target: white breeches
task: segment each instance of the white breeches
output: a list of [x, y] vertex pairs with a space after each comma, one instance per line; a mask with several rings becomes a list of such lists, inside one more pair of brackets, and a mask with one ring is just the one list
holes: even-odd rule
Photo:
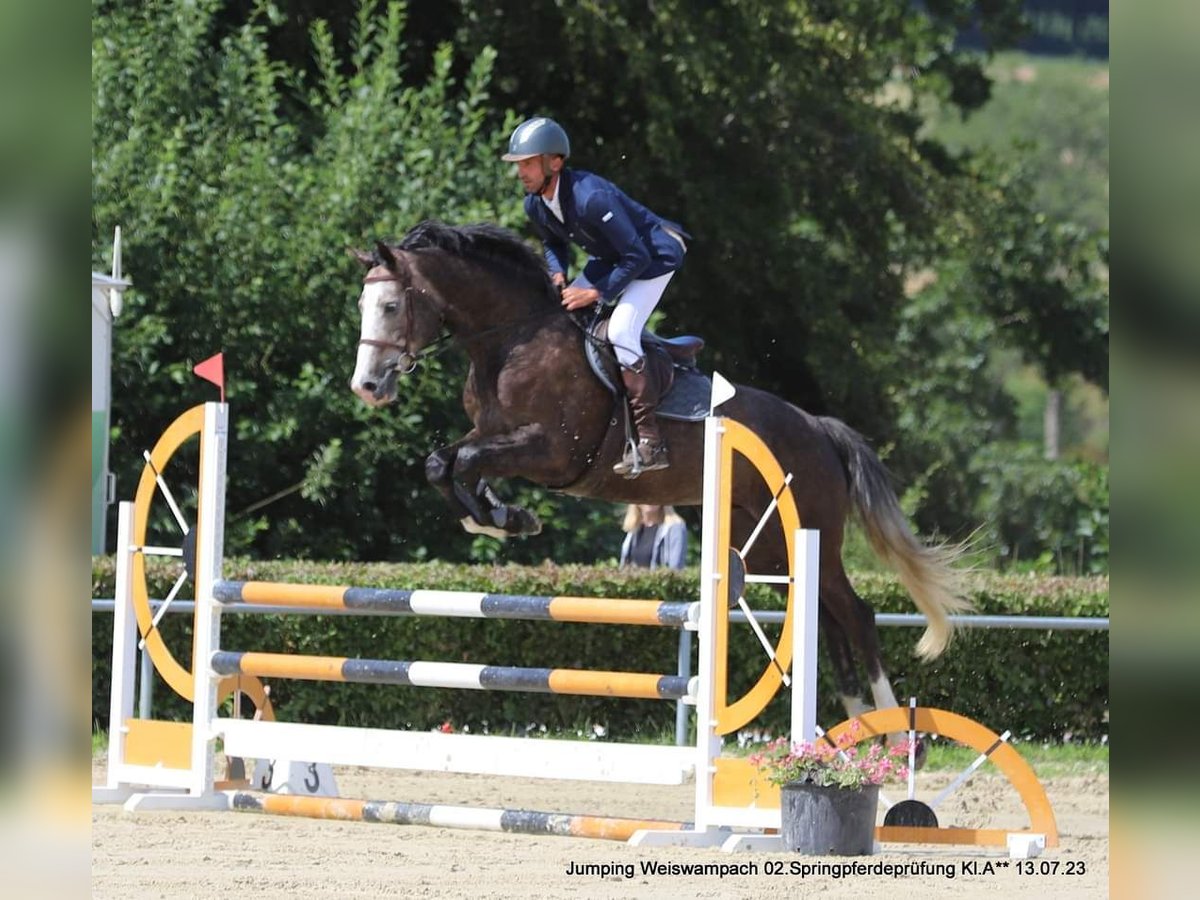
[[627, 368], [635, 368], [642, 358], [641, 335], [646, 323], [660, 300], [674, 272], [669, 272], [661, 276], [645, 280], [635, 280], [625, 290], [610, 317], [608, 335], [620, 364]]

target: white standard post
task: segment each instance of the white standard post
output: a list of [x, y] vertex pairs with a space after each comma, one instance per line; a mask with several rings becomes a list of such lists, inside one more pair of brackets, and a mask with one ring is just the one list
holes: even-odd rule
[[633, 846], [713, 846], [721, 844], [728, 832], [715, 817], [713, 807], [713, 781], [723, 741], [716, 733], [715, 708], [715, 672], [716, 658], [715, 631], [718, 615], [728, 615], [727, 609], [718, 609], [717, 559], [722, 435], [724, 431], [721, 418], [711, 415], [705, 421], [704, 474], [698, 632], [699, 655], [698, 662], [699, 683], [696, 704], [696, 744], [694, 748], [695, 805], [694, 828], [687, 831], [638, 831], [629, 839]]
[[195, 579], [196, 587], [195, 630], [193, 650], [194, 702], [192, 745], [192, 779], [188, 793], [194, 797], [207, 797], [213, 794], [215, 763], [215, 725], [218, 678], [211, 670], [210, 659], [219, 648], [221, 606], [214, 598], [214, 585], [222, 575], [228, 424], [228, 404], [205, 403], [201, 448]]
[[819, 530], [802, 528], [796, 530], [794, 543], [793, 582], [794, 600], [792, 678], [791, 742], [813, 742], [816, 737], [816, 691], [819, 582], [820, 536]]
[[123, 802], [132, 792], [127, 788], [121, 788], [127, 729], [126, 722], [133, 716], [135, 670], [136, 624], [132, 609], [131, 572], [133, 503], [126, 501], [119, 504], [111, 678], [110, 722], [108, 756], [107, 789], [93, 789], [93, 802], [102, 803]]
[[702, 832], [718, 823], [711, 822], [715, 760], [721, 753], [722, 741], [716, 733], [714, 683], [716, 667], [715, 633], [718, 615], [727, 615], [727, 610], [718, 610], [718, 562], [721, 443], [724, 430], [721, 418], [710, 415], [705, 421], [704, 477], [702, 521], [702, 548], [700, 566], [700, 625], [698, 633], [699, 657], [698, 661], [699, 687], [696, 709], [696, 742], [697, 756], [695, 765], [696, 797], [694, 820], [696, 830]]

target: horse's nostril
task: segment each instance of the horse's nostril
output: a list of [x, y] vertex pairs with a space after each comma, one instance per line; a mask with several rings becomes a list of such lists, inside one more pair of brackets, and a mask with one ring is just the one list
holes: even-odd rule
[[364, 391], [374, 393], [378, 386], [376, 382], [370, 381], [366, 381], [362, 383], [362, 388]]

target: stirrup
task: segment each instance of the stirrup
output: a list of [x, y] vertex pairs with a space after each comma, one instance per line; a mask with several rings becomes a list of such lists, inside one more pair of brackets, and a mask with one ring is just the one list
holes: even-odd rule
[[669, 461], [665, 441], [653, 445], [642, 439], [636, 446], [627, 444], [622, 460], [613, 466], [613, 471], [617, 474], [629, 479], [635, 478], [644, 472], [661, 470], [669, 467]]

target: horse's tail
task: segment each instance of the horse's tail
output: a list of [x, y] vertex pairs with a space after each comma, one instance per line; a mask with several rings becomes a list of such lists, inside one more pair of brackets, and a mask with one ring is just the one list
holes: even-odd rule
[[919, 541], [911, 530], [892, 487], [889, 472], [860, 434], [838, 419], [818, 417], [821, 427], [833, 442], [849, 476], [851, 499], [858, 517], [876, 554], [895, 571], [920, 611], [927, 617], [928, 626], [916, 648], [917, 654], [926, 659], [934, 658], [944, 650], [953, 636], [953, 624], [947, 616], [971, 610], [971, 605], [963, 596], [965, 571], [955, 566], [966, 549], [961, 545], [926, 545]]

